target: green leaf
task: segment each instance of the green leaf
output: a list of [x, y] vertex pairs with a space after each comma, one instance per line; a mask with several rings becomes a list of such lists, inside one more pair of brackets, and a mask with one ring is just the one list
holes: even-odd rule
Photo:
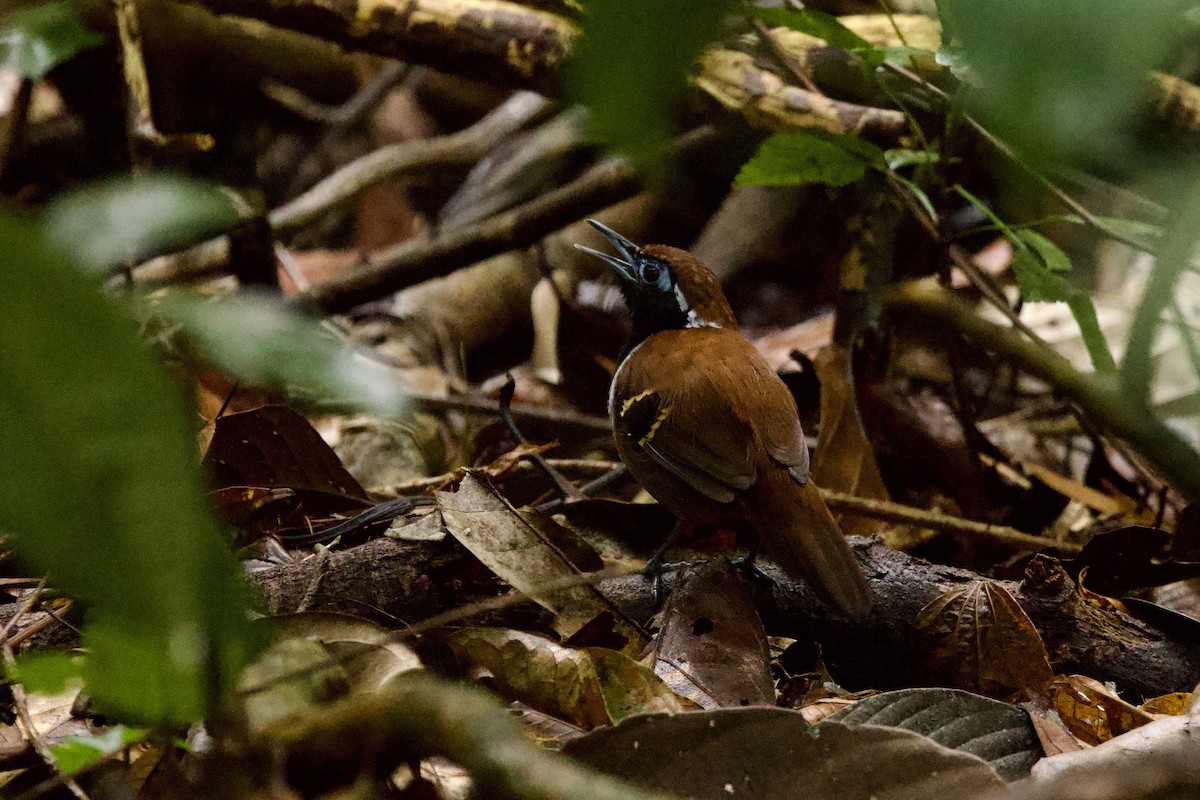
[[45, 215], [45, 237], [50, 246], [79, 265], [92, 270], [107, 270], [129, 259], [138, 259], [190, 245], [225, 231], [239, 219], [229, 196], [215, 186], [169, 175], [161, 174], [143, 177], [113, 179], [69, 194], [53, 203]]
[[771, 27], [784, 27], [814, 36], [833, 46], [858, 54], [871, 66], [878, 66], [883, 63], [883, 53], [871, 43], [848, 28], [832, 15], [812, 9], [797, 10], [777, 8], [766, 8], [750, 7], [748, 13]]
[[217, 298], [177, 292], [157, 300], [154, 309], [177, 322], [186, 338], [224, 371], [253, 386], [300, 392], [313, 400], [321, 400], [345, 406], [364, 407], [388, 417], [400, 416], [406, 408], [407, 388], [395, 370], [363, 353], [358, 353], [322, 327], [319, 321], [290, 309], [277, 296], [244, 292], [229, 297]]
[[953, 39], [954, 71], [961, 76], [963, 61], [977, 77], [981, 88], [968, 96], [968, 107], [987, 127], [1023, 154], [1042, 162], [1099, 165], [1107, 171], [1119, 165], [1130, 165], [1140, 148], [1137, 122], [1147, 72], [1160, 67], [1188, 32], [1181, 15], [1191, 4], [1182, 0], [1144, 0], [1135, 4], [1122, 0], [1013, 0], [1002, 4], [963, 0], [938, 0], [938, 10], [947, 41]]
[[690, 0], [590, 0], [582, 35], [566, 68], [566, 81], [569, 94], [591, 111], [592, 132], [605, 143], [630, 156], [642, 167], [651, 164], [672, 132], [672, 118], [687, 86], [687, 73], [706, 45], [719, 37], [723, 18], [737, 5], [731, 0], [697, 3]]
[[855, 136], [830, 134], [822, 132], [803, 131], [773, 135], [762, 144], [759, 150], [742, 168], [735, 181], [735, 186], [766, 185], [786, 185], [804, 183], [823, 183], [836, 186], [846, 185], [862, 178], [868, 168], [885, 169], [884, 154], [878, 147]]
[[100, 44], [104, 40], [100, 36], [86, 29], [80, 21], [75, 7], [70, 2], [46, 2], [8, 13], [0, 33], [0, 56], [4, 67], [15, 70], [29, 78], [40, 79], [52, 68], [84, 49]]
[[1014, 236], [1034, 253], [1046, 268], [1055, 273], [1066, 273], [1071, 271], [1072, 265], [1068, 256], [1056, 245], [1042, 234], [1030, 229], [1011, 230], [1010, 235]]
[[56, 744], [52, 744], [49, 748], [58, 769], [63, 774], [70, 775], [80, 771], [129, 746], [145, 739], [148, 731], [144, 729], [133, 728], [117, 725], [99, 735], [83, 736], [71, 736]]
[[1012, 267], [1019, 288], [1024, 299], [1031, 302], [1065, 302], [1072, 296], [1074, 289], [1064, 277], [1048, 269], [1037, 253], [1030, 248], [1018, 246], [1014, 252]]
[[99, 709], [115, 717], [152, 723], [190, 724], [222, 698], [250, 652], [243, 578], [221, 531], [209, 513], [193, 440], [194, 422], [171, 381], [138, 340], [136, 324], [102, 297], [94, 279], [70, 267], [44, 247], [38, 231], [8, 215], [0, 215], [0, 281], [5, 287], [0, 300], [0, 386], [0, 527], [24, 561], [90, 609], [82, 638], [90, 653], [83, 668], [88, 691]]
[[893, 178], [898, 181], [910, 191], [924, 210], [929, 215], [930, 219], [936, 223], [939, 219], [936, 209], [925, 191], [913, 181], [897, 174], [893, 174]]
[[20, 656], [13, 668], [6, 670], [6, 677], [13, 681], [21, 683], [28, 691], [49, 695], [62, 693], [72, 681], [82, 681], [84, 656], [64, 651], [57, 652], [37, 653]]
[[888, 169], [893, 172], [908, 166], [920, 164], [932, 164], [939, 163], [941, 157], [938, 152], [926, 150], [917, 150], [897, 148], [885, 151], [884, 155]]
[[1116, 374], [1116, 364], [1099, 324], [1092, 299], [1082, 292], [1077, 292], [1066, 301], [1081, 330], [1082, 337], [1096, 372], [1108, 374]]

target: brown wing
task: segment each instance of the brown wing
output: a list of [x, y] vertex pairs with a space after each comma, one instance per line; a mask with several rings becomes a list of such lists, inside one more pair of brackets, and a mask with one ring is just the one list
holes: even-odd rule
[[808, 478], [808, 457], [794, 403], [788, 391], [755, 348], [737, 332], [717, 328], [698, 328], [660, 332], [643, 341], [634, 357], [623, 363], [615, 378], [615, 397], [624, 399], [612, 411], [616, 432], [698, 491], [719, 502], [731, 502], [736, 492], [753, 486], [765, 455], [783, 466], [801, 483]]

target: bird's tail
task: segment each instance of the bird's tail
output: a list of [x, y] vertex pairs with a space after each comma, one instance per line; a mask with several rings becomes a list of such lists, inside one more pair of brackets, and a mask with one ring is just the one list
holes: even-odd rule
[[797, 484], [784, 468], [764, 468], [747, 498], [747, 513], [766, 550], [789, 575], [806, 580], [822, 598], [852, 617], [862, 617], [871, 609], [874, 598], [857, 559], [813, 482]]

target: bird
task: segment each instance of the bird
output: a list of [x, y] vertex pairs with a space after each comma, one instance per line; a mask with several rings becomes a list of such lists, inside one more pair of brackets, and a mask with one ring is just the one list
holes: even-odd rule
[[854, 618], [867, 614], [874, 598], [858, 561], [809, 475], [810, 458], [793, 396], [759, 351], [744, 337], [716, 276], [690, 252], [664, 245], [639, 246], [602, 223], [589, 219], [588, 223], [607, 238], [618, 257], [577, 243], [576, 248], [607, 263], [614, 271], [632, 318], [632, 333], [611, 380], [608, 405], [617, 451], [634, 479], [679, 519], [698, 525], [748, 528], [788, 575], [805, 580], [822, 599]]

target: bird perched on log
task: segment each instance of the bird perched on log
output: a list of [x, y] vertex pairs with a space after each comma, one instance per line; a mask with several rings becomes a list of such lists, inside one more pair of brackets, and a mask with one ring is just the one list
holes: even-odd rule
[[609, 410], [619, 455], [639, 484], [680, 519], [699, 524], [738, 527], [747, 523], [767, 550], [789, 575], [806, 580], [820, 596], [853, 617], [867, 613], [873, 598], [858, 562], [809, 476], [809, 457], [794, 398], [757, 349], [738, 332], [736, 320], [715, 276], [689, 252], [663, 245], [640, 247], [601, 223], [588, 221], [611, 242], [619, 257], [576, 244], [579, 249], [607, 262], [615, 271], [632, 316], [633, 336], [614, 374], [610, 390]]

